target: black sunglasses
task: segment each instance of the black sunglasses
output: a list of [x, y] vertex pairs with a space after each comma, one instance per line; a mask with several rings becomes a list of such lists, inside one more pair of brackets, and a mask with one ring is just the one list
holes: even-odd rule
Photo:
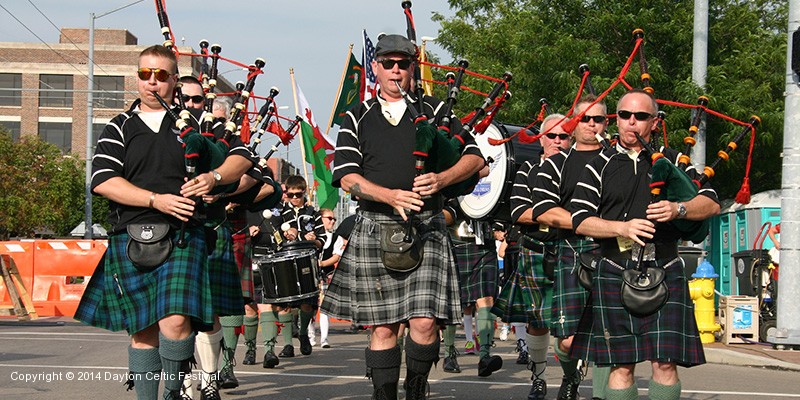
[[400, 69], [406, 69], [410, 66], [413, 61], [409, 59], [402, 59], [398, 60], [390, 59], [381, 59], [376, 61], [382, 65], [384, 69], [388, 70], [393, 69], [395, 65], [398, 65]]
[[595, 115], [593, 116], [585, 115], [581, 118], [580, 122], [587, 123], [591, 120], [594, 120], [595, 123], [601, 123], [605, 121], [607, 116], [603, 115]]
[[171, 72], [160, 68], [154, 68], [142, 67], [137, 70], [138, 76], [140, 80], [147, 81], [154, 74], [157, 81], [166, 82], [172, 74]]
[[338, 220], [334, 217], [327, 216], [323, 216], [320, 218], [332, 220], [334, 222], [335, 222]]
[[183, 94], [181, 100], [185, 103], [189, 102], [190, 99], [193, 103], [201, 103], [204, 101], [204, 97], [200, 95], [188, 96], [190, 95]]
[[570, 136], [569, 134], [565, 133], [555, 134], [557, 133], [548, 133], [544, 135], [546, 136], [546, 137], [552, 140], [556, 139], [557, 137], [562, 140], [567, 140]]
[[287, 199], [288, 198], [301, 198], [304, 196], [304, 192], [286, 192]]
[[625, 110], [621, 110], [617, 112], [618, 119], [627, 120], [632, 116], [638, 121], [646, 121], [654, 116], [647, 112], [642, 111], [638, 112], [633, 112]]

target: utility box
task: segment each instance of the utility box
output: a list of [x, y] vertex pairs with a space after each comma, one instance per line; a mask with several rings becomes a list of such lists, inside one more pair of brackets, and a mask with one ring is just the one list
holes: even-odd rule
[[738, 296], [722, 296], [719, 301], [719, 317], [723, 332], [722, 342], [726, 344], [737, 344], [757, 342], [759, 337], [759, 310], [757, 297], [736, 295]]

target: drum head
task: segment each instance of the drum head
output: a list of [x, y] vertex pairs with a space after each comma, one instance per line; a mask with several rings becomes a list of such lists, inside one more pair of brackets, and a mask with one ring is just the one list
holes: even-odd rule
[[475, 141], [485, 158], [494, 160], [489, 165], [490, 170], [488, 176], [480, 179], [472, 193], [459, 198], [460, 206], [465, 214], [472, 219], [484, 219], [492, 216], [502, 201], [508, 196], [506, 192], [507, 180], [512, 171], [513, 156], [510, 142], [496, 146], [488, 144], [488, 138], [500, 140], [505, 138], [501, 131], [493, 124], [486, 129], [485, 133], [477, 136]]
[[304, 241], [296, 241], [285, 243], [281, 246], [281, 251], [295, 250], [302, 249], [311, 249], [316, 250], [315, 241], [302, 240]]

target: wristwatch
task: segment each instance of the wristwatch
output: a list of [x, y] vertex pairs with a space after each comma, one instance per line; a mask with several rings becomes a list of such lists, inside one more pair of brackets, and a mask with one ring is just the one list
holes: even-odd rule
[[684, 204], [685, 203], [678, 203], [678, 218], [681, 219], [685, 218], [687, 213], [687, 210]]
[[216, 183], [220, 183], [220, 182], [222, 179], [222, 177], [220, 173], [215, 170], [211, 170], [211, 172], [214, 178], [215, 182]]

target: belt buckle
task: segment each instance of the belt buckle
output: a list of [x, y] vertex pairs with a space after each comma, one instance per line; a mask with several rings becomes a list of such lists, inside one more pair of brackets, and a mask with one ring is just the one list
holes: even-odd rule
[[[656, 261], [655, 243], [646, 243], [644, 247], [644, 252], [642, 253], [642, 257], [641, 261]], [[634, 242], [633, 246], [631, 250], [631, 257], [633, 261], [639, 261], [639, 257], [642, 247], [642, 246]]]

